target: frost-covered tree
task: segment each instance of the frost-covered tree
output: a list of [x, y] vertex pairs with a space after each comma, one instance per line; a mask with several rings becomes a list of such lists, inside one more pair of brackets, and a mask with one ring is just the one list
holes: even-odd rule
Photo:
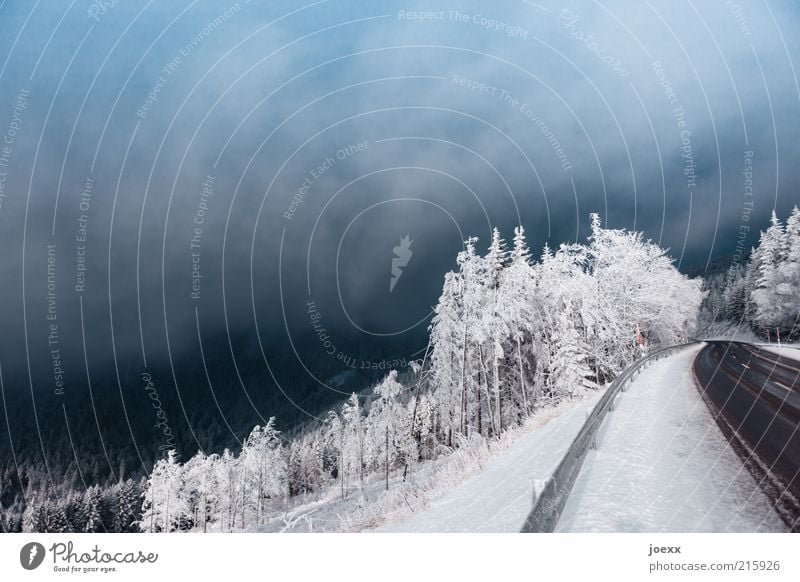
[[706, 310], [710, 309], [720, 293], [723, 308], [718, 311], [720, 315], [738, 324], [746, 323], [757, 333], [767, 338], [782, 339], [795, 339], [799, 337], [798, 318], [800, 314], [800, 212], [795, 206], [784, 226], [773, 210], [769, 227], [760, 233], [759, 242], [751, 251], [745, 264], [734, 264], [729, 268], [720, 292], [711, 286], [712, 282], [708, 280], [709, 295], [706, 300]]
[[786, 223], [785, 228], [785, 240], [784, 245], [785, 253], [779, 269], [782, 276], [781, 286], [777, 290], [782, 299], [783, 307], [783, 326], [787, 337], [797, 337], [800, 333], [800, 209], [795, 205]]
[[[482, 324], [486, 306], [485, 261], [475, 251], [476, 238], [469, 238], [457, 258], [458, 271], [446, 274], [442, 295], [436, 307], [431, 326], [431, 368], [433, 380], [437, 387], [439, 406], [446, 423], [447, 445], [452, 445], [457, 434], [468, 435], [471, 418], [475, 418], [475, 424], [480, 425], [483, 415], [481, 403], [489, 407], [488, 396], [487, 364], [482, 343], [487, 337], [487, 328]], [[482, 399], [480, 394], [481, 386], [486, 393]]]
[[[49, 515], [48, 532], [53, 533], [66, 533], [71, 531], [72, 529], [65, 511], [64, 504], [60, 503], [56, 503], [52, 508], [51, 512]], [[98, 529], [94, 531], [102, 532], [106, 531], [101, 520], [98, 525]]]
[[363, 490], [364, 480], [365, 427], [364, 416], [364, 410], [357, 396], [354, 392], [342, 407], [340, 416], [342, 436], [341, 445], [341, 454], [342, 462], [340, 466], [342, 472], [343, 490], [346, 495], [350, 479], [358, 479], [359, 485]]
[[85, 496], [84, 505], [84, 515], [83, 519], [84, 525], [82, 531], [92, 533], [102, 532], [106, 530], [103, 523], [102, 508], [103, 501], [102, 492], [99, 486], [95, 485], [88, 488]]
[[435, 308], [430, 330], [432, 350], [431, 357], [431, 368], [433, 381], [437, 387], [439, 407], [451, 441], [453, 432], [460, 429], [462, 411], [461, 398], [465, 370], [467, 329], [463, 320], [464, 315], [462, 296], [463, 286], [462, 277], [459, 273], [449, 272], [445, 276], [442, 294]]
[[307, 494], [321, 487], [324, 481], [325, 469], [325, 457], [323, 443], [318, 430], [310, 431], [291, 441], [289, 445], [288, 472], [289, 495]]
[[498, 303], [506, 334], [503, 351], [507, 355], [509, 363], [506, 383], [514, 390], [509, 395], [510, 416], [524, 416], [531, 413], [532, 398], [531, 389], [534, 383], [535, 368], [539, 360], [539, 346], [536, 341], [536, 336], [540, 329], [536, 308], [536, 276], [530, 261], [530, 253], [522, 226], [515, 228], [514, 244], [508, 267], [503, 271], [498, 296]]
[[214, 464], [216, 481], [219, 485], [219, 514], [217, 519], [219, 522], [221, 531], [233, 531], [241, 502], [242, 480], [242, 473], [238, 459], [230, 450], [225, 449]]
[[548, 379], [549, 394], [557, 400], [565, 396], [571, 396], [577, 391], [583, 388], [596, 387], [589, 379], [592, 373], [589, 367], [586, 351], [582, 344], [582, 340], [575, 326], [573, 318], [566, 309], [557, 316], [558, 323], [553, 338], [553, 355], [550, 361], [550, 373]]
[[140, 514], [142, 503], [142, 497], [139, 485], [137, 482], [130, 478], [117, 484], [115, 488], [115, 493], [117, 501], [113, 515], [113, 531], [124, 533], [139, 531], [136, 523], [140, 518]]
[[222, 497], [220, 492], [222, 485], [219, 480], [219, 455], [214, 454], [208, 455], [201, 451], [184, 464], [185, 487], [187, 492], [187, 500], [192, 526], [204, 532], [208, 531], [211, 524], [220, 520], [222, 507], [221, 503]]
[[240, 462], [243, 472], [243, 484], [245, 488], [245, 505], [242, 512], [243, 524], [248, 510], [253, 511], [256, 524], [261, 524], [265, 505], [270, 500], [283, 498], [287, 480], [287, 465], [278, 432], [275, 427], [275, 418], [271, 417], [265, 426], [256, 426], [244, 443], [240, 457]]
[[372, 390], [377, 397], [373, 402], [366, 418], [366, 464], [374, 472], [382, 471], [384, 475], [385, 489], [389, 489], [389, 474], [392, 469], [408, 461], [416, 461], [415, 443], [410, 434], [410, 416], [409, 411], [403, 400], [405, 388], [397, 379], [397, 371], [393, 370]]
[[461, 301], [462, 307], [460, 325], [462, 332], [461, 340], [459, 405], [460, 409], [458, 434], [467, 437], [473, 426], [480, 434], [483, 430], [482, 426], [484, 415], [493, 420], [492, 404], [489, 392], [489, 357], [484, 344], [489, 336], [489, 327], [485, 323], [489, 300], [487, 293], [488, 285], [486, 262], [476, 251], [475, 245], [478, 239], [473, 237], [465, 241], [465, 249], [457, 255], [461, 287]]
[[169, 532], [179, 530], [182, 519], [186, 516], [188, 507], [185, 499], [183, 468], [177, 461], [175, 450], [170, 450], [166, 459], [159, 460], [155, 465], [148, 480], [148, 484], [144, 498], [141, 528], [151, 532]]
[[474, 337], [479, 346], [481, 356], [485, 355], [491, 361], [492, 393], [494, 400], [494, 408], [492, 422], [495, 433], [501, 432], [503, 428], [503, 411], [504, 389], [501, 379], [501, 367], [505, 358], [504, 341], [509, 335], [508, 319], [503, 312], [506, 306], [501, 304], [503, 276], [508, 260], [508, 253], [505, 242], [498, 229], [494, 227], [490, 245], [484, 260], [485, 275], [482, 302], [485, 306], [477, 320]]
[[588, 249], [589, 269], [595, 285], [597, 307], [603, 311], [597, 333], [604, 356], [602, 365], [611, 376], [631, 363], [637, 352], [637, 337], [641, 336], [646, 341], [662, 344], [669, 344], [685, 340], [695, 323], [702, 298], [701, 281], [692, 280], [678, 272], [664, 250], [638, 233], [602, 228], [598, 216], [593, 214], [592, 233]]
[[[596, 365], [605, 361], [607, 347], [603, 342], [605, 338], [597, 332], [604, 328], [599, 324], [607, 314], [596, 304], [596, 284], [587, 269], [586, 248], [581, 245], [562, 245], [555, 254], [546, 247], [540, 264], [536, 267], [537, 290], [536, 311], [540, 325], [541, 347], [539, 351], [542, 364], [539, 382], [552, 395], [556, 385], [553, 378], [554, 363], [565, 351], [575, 351], [583, 363], [592, 357]], [[565, 342], [570, 342], [569, 346], [561, 346]]]
[[47, 532], [47, 512], [45, 503], [36, 498], [31, 498], [30, 496], [25, 510], [23, 514], [23, 531], [30, 532]]
[[778, 291], [779, 286], [783, 283], [779, 267], [786, 254], [784, 230], [773, 209], [769, 226], [766, 231], [761, 233], [759, 244], [753, 255], [753, 268], [751, 274], [751, 290], [750, 295], [752, 306], [753, 321], [758, 326], [766, 329], [780, 327], [783, 319], [782, 307]]
[[723, 293], [723, 298], [724, 312], [727, 318], [738, 322], [745, 318], [747, 311], [747, 307], [748, 297], [745, 282], [745, 269], [740, 263], [732, 264], [727, 273]]

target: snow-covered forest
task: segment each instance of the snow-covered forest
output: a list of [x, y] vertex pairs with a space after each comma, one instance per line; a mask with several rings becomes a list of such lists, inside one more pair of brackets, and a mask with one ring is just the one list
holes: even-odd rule
[[119, 528], [138, 528], [145, 532], [257, 530], [272, 517], [284, 514], [301, 499], [359, 496], [363, 506], [367, 487], [376, 502], [393, 487], [409, 478], [424, 464], [459, 452], [474, 443], [496, 440], [535, 415], [609, 381], [652, 346], [686, 341], [695, 325], [703, 297], [700, 281], [681, 275], [663, 249], [634, 232], [603, 228], [598, 215], [592, 215], [591, 234], [585, 244], [563, 244], [556, 250], [545, 247], [537, 261], [531, 257], [523, 228], [517, 227], [509, 245], [495, 228], [485, 254], [478, 253], [478, 240], [470, 237], [457, 257], [455, 270], [447, 273], [431, 325], [428, 350], [406, 375], [393, 370], [368, 393], [355, 394], [321, 421], [288, 440], [275, 427], [274, 418], [265, 426], [256, 426], [237, 453], [226, 449], [220, 454], [199, 452], [182, 464], [173, 451], [158, 462], [138, 493], [136, 483], [119, 484], [113, 493], [91, 490], [81, 497], [53, 499], [31, 491], [23, 527], [30, 531], [97, 531], [98, 515], [105, 530], [116, 530], [118, 508], [129, 508], [132, 495], [141, 503], [134, 517], [126, 516]]
[[726, 320], [750, 326], [755, 333], [767, 340], [797, 340], [800, 336], [800, 210], [795, 207], [784, 225], [773, 210], [770, 225], [766, 231], [761, 232], [758, 245], [752, 249], [748, 261], [733, 263], [727, 272], [708, 279], [706, 283], [708, 292], [705, 307], [708, 319], [713, 321]]
[[147, 483], [141, 527], [148, 531], [232, 531], [258, 528], [270, 513], [284, 512], [292, 497], [334, 488], [344, 497], [380, 477], [388, 489], [390, 473], [413, 471], [416, 465], [450, 453], [472, 435], [490, 439], [544, 407], [611, 379], [649, 345], [685, 341], [697, 316], [702, 298], [699, 283], [680, 274], [662, 249], [636, 233], [602, 228], [595, 214], [588, 244], [562, 245], [555, 253], [546, 247], [538, 262], [532, 261], [522, 227], [516, 229], [510, 251], [497, 229], [484, 256], [477, 252], [477, 239], [469, 238], [457, 259], [457, 270], [447, 274], [431, 327], [429, 351], [407, 383], [401, 383], [394, 370], [368, 395], [353, 394], [338, 410], [331, 410], [323, 424], [284, 444], [272, 423], [255, 428], [239, 453], [199, 454], [181, 465], [173, 455], [157, 463]]

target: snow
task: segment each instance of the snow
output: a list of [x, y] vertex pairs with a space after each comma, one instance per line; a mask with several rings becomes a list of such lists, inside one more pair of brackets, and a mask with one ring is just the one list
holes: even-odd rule
[[742, 322], [738, 322], [724, 321], [716, 321], [710, 324], [704, 331], [701, 337], [706, 340], [711, 341], [738, 341], [752, 343], [758, 343], [764, 341], [753, 332], [747, 323]]
[[524, 435], [512, 446], [491, 459], [483, 472], [473, 476], [443, 495], [432, 500], [424, 511], [416, 513], [405, 521], [385, 525], [378, 530], [385, 532], [518, 532], [532, 508], [534, 490], [552, 474], [586, 419], [587, 414], [599, 400], [603, 390], [599, 390], [541, 426]]
[[642, 372], [627, 392], [621, 393], [598, 438], [598, 449], [590, 452], [568, 500], [556, 530], [566, 532], [693, 532], [730, 532], [785, 531], [785, 527], [754, 479], [745, 468], [718, 428], [694, 383], [690, 365], [702, 344], [655, 363]]
[[789, 344], [784, 344], [780, 345], [776, 344], [759, 344], [759, 348], [779, 355], [788, 358], [796, 360], [800, 359], [800, 345], [794, 343]]

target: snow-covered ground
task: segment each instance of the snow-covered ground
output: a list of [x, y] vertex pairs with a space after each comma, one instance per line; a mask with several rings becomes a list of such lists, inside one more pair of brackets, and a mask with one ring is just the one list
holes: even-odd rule
[[800, 359], [800, 345], [794, 343], [777, 345], [779, 344], [767, 344], [759, 343], [758, 345], [760, 348], [794, 360]]
[[585, 421], [587, 415], [602, 395], [602, 389], [521, 437], [509, 448], [491, 459], [483, 470], [439, 497], [432, 499], [425, 510], [415, 513], [405, 520], [383, 526], [377, 531], [392, 532], [518, 532], [532, 508], [533, 500], [533, 481], [546, 479], [551, 475]]
[[557, 531], [653, 532], [658, 531], [683, 532], [727, 532], [786, 531], [785, 526], [754, 479], [745, 468], [718, 428], [694, 383], [691, 364], [702, 344], [655, 363], [641, 373], [632, 386], [618, 397], [615, 409], [607, 418], [598, 439], [598, 449], [589, 453], [557, 527]]
[[743, 322], [735, 322], [724, 320], [720, 320], [712, 323], [705, 328], [699, 336], [703, 339], [712, 340], [729, 340], [753, 343], [760, 343], [764, 340], [756, 335], [747, 323]]
[[532, 479], [547, 479], [559, 462], [585, 420], [587, 412], [592, 409], [604, 391], [604, 387], [599, 390], [588, 390], [556, 405], [539, 409], [525, 424], [505, 431], [500, 439], [475, 438], [464, 442], [455, 452], [413, 467], [404, 483], [401, 470], [391, 473], [387, 492], [383, 475], [371, 474], [362, 486], [357, 482], [351, 483], [343, 496], [337, 482], [316, 494], [294, 498], [290, 505], [272, 507], [264, 521], [255, 530], [262, 532], [420, 531], [444, 532], [449, 531], [519, 531], [532, 506]]

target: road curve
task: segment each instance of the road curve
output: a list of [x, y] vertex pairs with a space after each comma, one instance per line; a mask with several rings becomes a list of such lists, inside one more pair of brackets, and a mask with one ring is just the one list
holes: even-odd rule
[[800, 362], [746, 343], [729, 341], [709, 341], [694, 359], [693, 369], [698, 386], [718, 425], [774, 504], [776, 510], [792, 531], [800, 531]]

